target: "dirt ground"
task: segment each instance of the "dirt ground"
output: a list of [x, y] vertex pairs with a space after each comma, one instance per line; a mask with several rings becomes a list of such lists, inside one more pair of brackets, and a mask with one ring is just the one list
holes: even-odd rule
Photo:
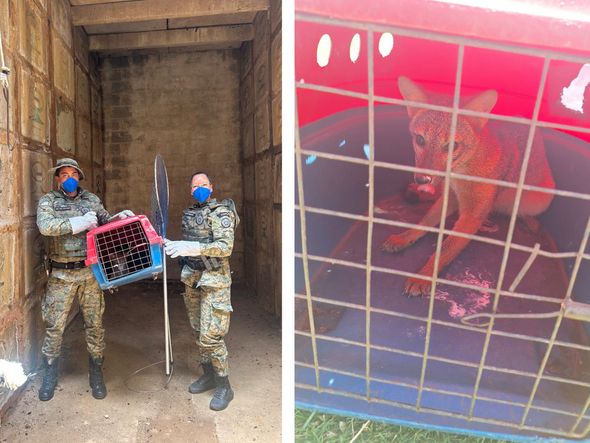
[[169, 304], [174, 361], [172, 378], [165, 389], [166, 379], [163, 361], [132, 376], [136, 370], [164, 360], [162, 284], [142, 283], [123, 287], [115, 294], [106, 294], [106, 310], [104, 318], [107, 344], [104, 370], [108, 393], [104, 400], [93, 400], [88, 383], [88, 362], [81, 316], [77, 316], [65, 333], [60, 369], [59, 383], [53, 400], [41, 403], [36, 396], [42, 378], [38, 374], [27, 386], [21, 399], [3, 418], [0, 427], [0, 442], [21, 442], [56, 441], [96, 443], [101, 442], [281, 442], [281, 349], [279, 324], [273, 318], [261, 312], [255, 300], [243, 291], [234, 291], [232, 298], [234, 310], [229, 334], [226, 340], [230, 357], [230, 380], [236, 396], [226, 411], [213, 412], [208, 407], [212, 392], [192, 396], [187, 390], [188, 386], [200, 373], [197, 349], [180, 294], [181, 285], [169, 285]]

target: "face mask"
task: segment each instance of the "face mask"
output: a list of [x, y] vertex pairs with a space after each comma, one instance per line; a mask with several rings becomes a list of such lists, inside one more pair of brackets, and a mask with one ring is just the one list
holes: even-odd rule
[[194, 190], [192, 194], [195, 199], [200, 203], [204, 202], [208, 199], [211, 194], [211, 190], [205, 187], [199, 187]]
[[73, 177], [69, 177], [68, 179], [63, 182], [61, 186], [67, 193], [71, 193], [75, 191], [78, 187], [78, 181], [74, 178]]

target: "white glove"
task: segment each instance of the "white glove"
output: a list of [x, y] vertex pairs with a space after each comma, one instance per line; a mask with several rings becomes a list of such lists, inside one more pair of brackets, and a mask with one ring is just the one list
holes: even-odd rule
[[6, 360], [0, 359], [0, 386], [5, 386], [9, 389], [15, 390], [20, 386], [27, 380], [27, 376], [25, 375], [21, 364], [16, 362], [10, 362]]
[[96, 228], [98, 226], [98, 222], [96, 212], [90, 211], [82, 216], [75, 217], [69, 218], [72, 228], [72, 233], [77, 234], [84, 231]]
[[193, 241], [173, 241], [166, 239], [164, 241], [165, 253], [173, 258], [180, 256], [189, 256], [194, 257], [202, 255], [200, 243]]
[[135, 216], [135, 214], [130, 210], [124, 210], [112, 216], [108, 219], [109, 222], [117, 220], [121, 220], [126, 219], [126, 218]]

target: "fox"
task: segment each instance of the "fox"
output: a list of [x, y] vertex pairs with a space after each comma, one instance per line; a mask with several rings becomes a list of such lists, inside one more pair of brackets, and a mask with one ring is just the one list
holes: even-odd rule
[[[456, 173], [518, 183], [529, 127], [496, 121], [489, 122], [487, 117], [458, 115], [457, 119], [451, 170]], [[511, 215], [517, 189], [451, 177], [447, 209], [447, 217], [458, 211], [458, 218], [451, 230], [468, 234], [476, 234], [492, 212]], [[416, 167], [440, 171], [446, 170], [450, 139], [451, 113], [425, 109], [406, 105]], [[535, 134], [525, 179], [525, 184], [554, 189], [555, 184], [546, 154], [541, 134]], [[422, 226], [435, 227], [440, 223], [443, 201], [441, 190], [445, 177], [416, 173], [412, 176], [418, 188], [434, 195], [439, 194], [420, 222]], [[532, 230], [538, 230], [539, 224], [535, 217], [545, 211], [552, 202], [553, 194], [537, 191], [523, 191], [517, 214]], [[410, 229], [401, 233], [390, 235], [381, 247], [385, 252], [399, 252], [413, 244], [428, 232], [417, 229]], [[402, 97], [406, 100], [422, 103], [441, 104], [441, 100], [426, 93], [422, 88], [407, 77], [399, 77], [398, 86]], [[443, 241], [438, 268], [439, 272], [448, 265], [463, 251], [470, 241], [466, 238], [449, 235]], [[496, 104], [498, 97], [497, 91], [490, 89], [475, 96], [464, 105], [463, 109], [489, 114]], [[418, 278], [407, 278], [403, 291], [409, 296], [429, 295], [432, 282]], [[434, 253], [419, 271], [420, 275], [432, 277], [434, 272]]]

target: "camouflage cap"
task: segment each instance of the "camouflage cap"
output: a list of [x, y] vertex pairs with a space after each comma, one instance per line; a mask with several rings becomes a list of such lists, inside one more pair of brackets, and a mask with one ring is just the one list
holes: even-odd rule
[[80, 176], [80, 180], [83, 180], [85, 177], [83, 172], [79, 166], [78, 162], [73, 159], [69, 158], [63, 158], [57, 160], [55, 167], [52, 168], [48, 171], [53, 172], [53, 176], [57, 176], [60, 168], [65, 167], [73, 167], [78, 171]]

